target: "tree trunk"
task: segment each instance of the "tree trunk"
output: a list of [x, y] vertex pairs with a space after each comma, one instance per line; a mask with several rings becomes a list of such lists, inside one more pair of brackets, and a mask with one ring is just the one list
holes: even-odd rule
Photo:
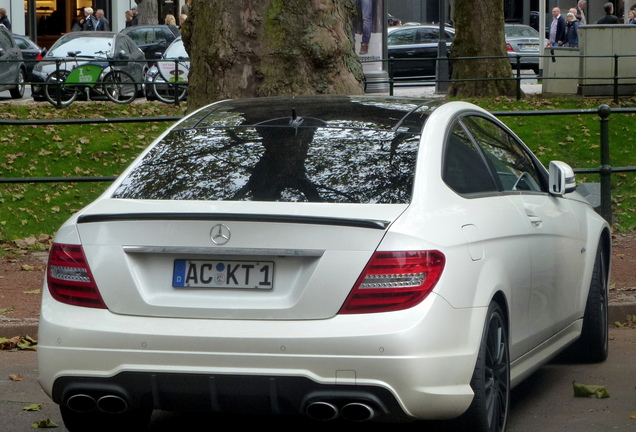
[[138, 6], [138, 10], [139, 14], [138, 23], [139, 25], [158, 24], [158, 15], [159, 11], [158, 0], [135, 0]]
[[352, 46], [351, 18], [356, 9], [352, 0], [193, 0], [191, 13], [182, 28], [184, 42], [191, 59], [187, 109], [191, 110], [221, 99], [279, 95], [330, 94], [362, 94], [363, 69]]
[[[448, 96], [471, 97], [507, 96], [516, 97], [516, 85], [512, 79], [512, 69], [509, 62], [505, 45], [503, 4], [501, 0], [483, 0], [479, 1], [465, 0], [454, 0], [453, 15], [453, 20], [456, 32], [451, 51], [452, 66], [453, 70], [452, 79], [457, 80], [466, 79], [470, 80], [479, 79], [487, 79], [487, 81], [476, 81], [452, 82], [449, 88]], [[474, 60], [456, 60], [463, 57], [502, 57]]]

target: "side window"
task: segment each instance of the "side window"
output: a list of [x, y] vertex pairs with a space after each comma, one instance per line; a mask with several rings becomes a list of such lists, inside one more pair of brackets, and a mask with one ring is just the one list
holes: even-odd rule
[[415, 33], [411, 28], [406, 30], [401, 30], [393, 32], [388, 36], [388, 45], [407, 45], [415, 43]]
[[13, 47], [13, 45], [10, 38], [4, 31], [0, 31], [0, 48], [7, 50]]
[[442, 177], [449, 187], [460, 194], [491, 192], [497, 191], [498, 189], [492, 176], [480, 151], [476, 148], [465, 130], [459, 122], [457, 122], [448, 137], [446, 142], [443, 163]]
[[28, 42], [22, 39], [17, 39], [16, 37], [16, 42], [17, 46], [21, 49], [29, 49], [29, 45]]
[[492, 171], [495, 173], [503, 191], [543, 191], [541, 177], [532, 157], [514, 137], [498, 125], [484, 118], [472, 115], [461, 120], [483, 151]]
[[429, 43], [438, 42], [439, 38], [439, 30], [433, 29], [423, 28], [425, 29], [420, 29], [418, 33], [419, 33], [418, 38], [420, 43]]
[[162, 45], [166, 45], [167, 44], [167, 40], [165, 35], [162, 29], [159, 28], [155, 30], [154, 41], [154, 42]]

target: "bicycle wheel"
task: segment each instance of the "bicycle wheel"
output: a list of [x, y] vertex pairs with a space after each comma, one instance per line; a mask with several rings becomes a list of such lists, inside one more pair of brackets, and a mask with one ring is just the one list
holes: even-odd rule
[[67, 106], [74, 102], [78, 95], [78, 89], [74, 86], [65, 85], [66, 80], [71, 71], [65, 70], [57, 70], [49, 75], [43, 87], [43, 92], [46, 99], [53, 105], [57, 107], [62, 107]]
[[[153, 79], [152, 85], [152, 89], [157, 99], [165, 103], [175, 103], [175, 90], [179, 101], [183, 100], [186, 96], [187, 92], [187, 85], [180, 83], [174, 84], [176, 83], [166, 83], [158, 72]], [[160, 81], [157, 80], [159, 77]]]
[[136, 98], [138, 87], [133, 77], [126, 72], [118, 70], [113, 70], [104, 76], [103, 84], [103, 88], [106, 95], [110, 100], [116, 103], [125, 104], [132, 102]]

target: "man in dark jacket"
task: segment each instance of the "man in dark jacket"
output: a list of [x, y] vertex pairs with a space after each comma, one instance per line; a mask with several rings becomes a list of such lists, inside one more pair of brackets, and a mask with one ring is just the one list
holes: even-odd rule
[[609, 2], [604, 5], [604, 10], [605, 8], [606, 15], [598, 20], [596, 24], [619, 24], [619, 22], [618, 18], [614, 15], [613, 14], [614, 8], [613, 3]]
[[110, 26], [109, 22], [104, 16], [104, 12], [102, 9], [98, 9], [95, 13], [96, 20], [95, 29], [95, 30], [100, 31], [110, 31]]
[[550, 29], [549, 37], [551, 46], [562, 46], [565, 39], [565, 19], [562, 15], [559, 7], [555, 7], [552, 11], [553, 20], [551, 24]]

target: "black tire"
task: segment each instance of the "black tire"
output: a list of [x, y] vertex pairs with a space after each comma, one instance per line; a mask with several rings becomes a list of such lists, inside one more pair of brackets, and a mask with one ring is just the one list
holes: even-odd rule
[[57, 107], [62, 107], [67, 106], [74, 102], [78, 95], [78, 91], [76, 87], [65, 86], [64, 84], [70, 72], [66, 70], [58, 70], [60, 71], [55, 71], [49, 75], [43, 87], [43, 92], [46, 99], [48, 101], [53, 105]]
[[104, 92], [108, 98], [110, 100], [116, 103], [125, 104], [131, 103], [137, 96], [138, 91], [138, 87], [133, 77], [125, 71], [113, 70], [104, 76], [103, 85]]
[[10, 94], [13, 99], [19, 99], [23, 97], [25, 92], [25, 74], [24, 70], [20, 69], [18, 75], [17, 80], [17, 84], [14, 88], [10, 89]]
[[65, 406], [60, 406], [60, 411], [64, 425], [69, 432], [84, 432], [88, 431], [95, 432], [109, 432], [121, 430], [124, 431], [142, 431], [146, 430], [152, 414], [152, 410], [146, 409], [140, 409], [120, 414], [108, 414], [94, 411], [85, 413], [74, 411]]
[[471, 386], [474, 392], [474, 398], [468, 410], [458, 419], [463, 430], [474, 432], [503, 432], [506, 425], [510, 401], [510, 367], [507, 324], [502, 309], [497, 303], [492, 303], [489, 308], [483, 333], [476, 365], [471, 381]]
[[[177, 84], [175, 88], [175, 83], [166, 83], [161, 77], [159, 72], [153, 77], [152, 87], [152, 91], [155, 97], [159, 100], [163, 102], [168, 104], [175, 103], [175, 90], [178, 96], [178, 100], [181, 101], [186, 98], [187, 90], [187, 86], [184, 84]], [[157, 82], [157, 78], [161, 78], [161, 81]]]
[[581, 337], [569, 349], [569, 359], [587, 363], [596, 363], [605, 361], [608, 357], [609, 345], [608, 290], [608, 281], [607, 264], [603, 243], [599, 242], [596, 254], [592, 277], [588, 294], [584, 316]]

